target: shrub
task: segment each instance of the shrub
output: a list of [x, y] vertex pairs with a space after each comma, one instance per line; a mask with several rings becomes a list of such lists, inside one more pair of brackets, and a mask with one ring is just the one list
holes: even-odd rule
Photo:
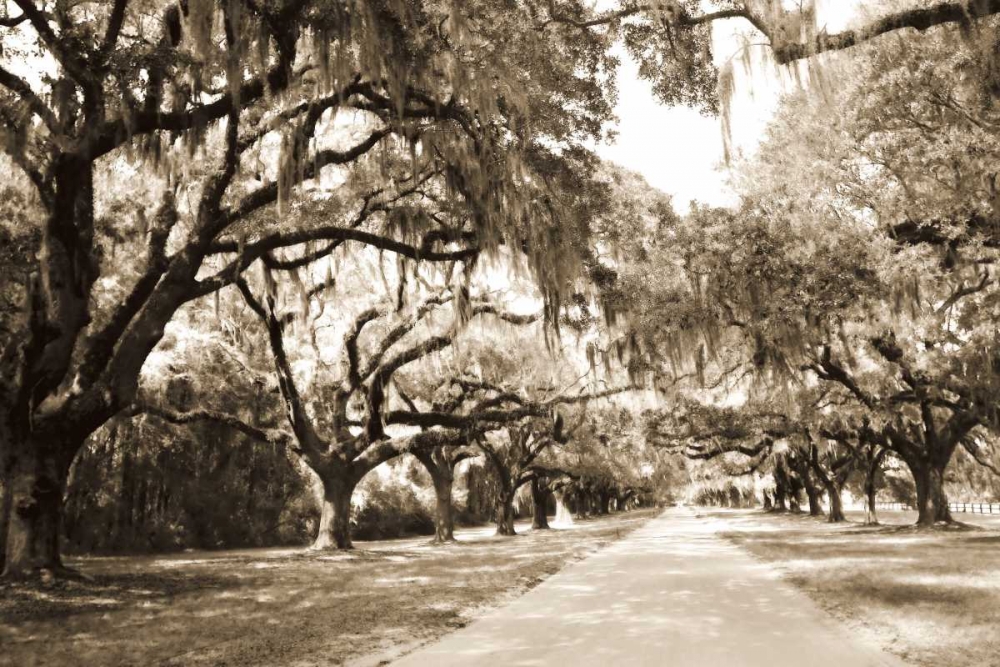
[[356, 539], [365, 540], [387, 539], [415, 535], [434, 535], [434, 521], [431, 513], [421, 500], [413, 486], [399, 483], [395, 481], [385, 482], [377, 475], [371, 475], [363, 481], [356, 497], [359, 501], [355, 504], [353, 535]]

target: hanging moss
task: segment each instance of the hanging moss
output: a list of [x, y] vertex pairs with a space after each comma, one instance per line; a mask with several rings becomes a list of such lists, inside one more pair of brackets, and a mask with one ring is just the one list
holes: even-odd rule
[[214, 0], [188, 0], [187, 26], [187, 33], [190, 38], [194, 53], [204, 62], [208, 62], [212, 60], [215, 54], [215, 45], [212, 40], [216, 14], [216, 4]]

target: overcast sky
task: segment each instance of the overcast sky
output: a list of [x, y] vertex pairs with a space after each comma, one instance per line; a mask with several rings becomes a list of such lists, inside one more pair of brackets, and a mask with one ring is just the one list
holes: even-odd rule
[[[684, 213], [692, 199], [718, 206], [734, 203], [734, 197], [726, 185], [721, 124], [718, 118], [706, 117], [691, 109], [680, 107], [670, 108], [659, 103], [653, 96], [648, 82], [639, 79], [636, 65], [622, 48], [617, 48], [622, 64], [619, 72], [618, 139], [614, 144], [597, 146], [598, 154], [642, 174], [650, 184], [674, 196], [675, 209]], [[737, 92], [732, 112], [733, 138], [738, 150], [752, 154], [783, 89], [789, 91], [793, 85], [789, 76], [784, 83], [766, 67], [756, 67], [752, 83], [737, 67]], [[747, 24], [740, 20], [718, 22], [714, 27], [714, 50], [717, 64], [721, 64], [738, 50], [741, 42], [736, 35], [748, 32]], [[818, 23], [832, 33], [841, 30], [854, 13], [861, 0], [826, 0], [818, 5]], [[607, 6], [608, 1], [597, 3]]]

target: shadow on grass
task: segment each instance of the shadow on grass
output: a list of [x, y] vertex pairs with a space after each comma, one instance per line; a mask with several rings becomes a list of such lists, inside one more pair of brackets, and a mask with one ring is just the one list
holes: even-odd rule
[[423, 538], [357, 543], [356, 549], [344, 552], [286, 548], [148, 556], [74, 559], [70, 561], [94, 579], [90, 582], [59, 582], [50, 587], [9, 584], [0, 588], [0, 666], [142, 664], [215, 665], [296, 665], [302, 667], [336, 664], [407, 642], [426, 641], [466, 624], [475, 613], [525, 591], [566, 564], [631, 531], [657, 512], [645, 511], [590, 521], [567, 530], [531, 531], [519, 525], [521, 537], [494, 537], [483, 529], [459, 531], [459, 543], [442, 548]]
[[214, 574], [204, 574], [149, 572], [127, 572], [92, 576], [90, 581], [59, 580], [50, 585], [40, 585], [36, 583], [0, 583], [0, 618], [10, 625], [47, 620], [57, 621], [70, 615], [109, 611], [164, 600], [196, 591], [236, 589], [245, 584], [239, 577]]
[[[771, 567], [776, 567], [790, 582], [801, 588], [822, 606], [851, 626], [916, 665], [955, 667], [970, 665], [997, 665], [996, 630], [1000, 623], [1000, 535], [992, 524], [926, 528], [909, 523], [866, 526], [856, 522], [831, 524], [815, 518], [748, 511], [705, 511], [705, 516], [723, 524], [719, 533]], [[890, 513], [890, 521], [915, 519], [914, 513]]]

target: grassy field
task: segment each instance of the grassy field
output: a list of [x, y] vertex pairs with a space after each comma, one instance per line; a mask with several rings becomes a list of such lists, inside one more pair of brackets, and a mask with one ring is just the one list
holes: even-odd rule
[[636, 528], [657, 512], [648, 510], [579, 522], [572, 528], [533, 532], [523, 525], [515, 538], [492, 538], [492, 529], [459, 530], [459, 544], [442, 547], [429, 546], [426, 538], [360, 543], [350, 553], [319, 553], [298, 549], [276, 549], [189, 553], [154, 557], [86, 558], [69, 562], [95, 578], [93, 583], [61, 582], [48, 589], [0, 585], [0, 665], [27, 667], [33, 665], [283, 665], [376, 664], [406, 649], [461, 627], [482, 611], [524, 592], [571, 561], [580, 558]]
[[1000, 516], [957, 514], [956, 519], [978, 525], [980, 529], [948, 530], [918, 530], [912, 527], [917, 515], [907, 512], [880, 512], [881, 527], [863, 527], [860, 513], [848, 513], [849, 524], [828, 524], [824, 520], [800, 515], [779, 515], [750, 510], [703, 510], [699, 513], [722, 523], [723, 535], [749, 550], [754, 556], [778, 567], [784, 576], [848, 626], [914, 665], [932, 667], [1000, 666]]

